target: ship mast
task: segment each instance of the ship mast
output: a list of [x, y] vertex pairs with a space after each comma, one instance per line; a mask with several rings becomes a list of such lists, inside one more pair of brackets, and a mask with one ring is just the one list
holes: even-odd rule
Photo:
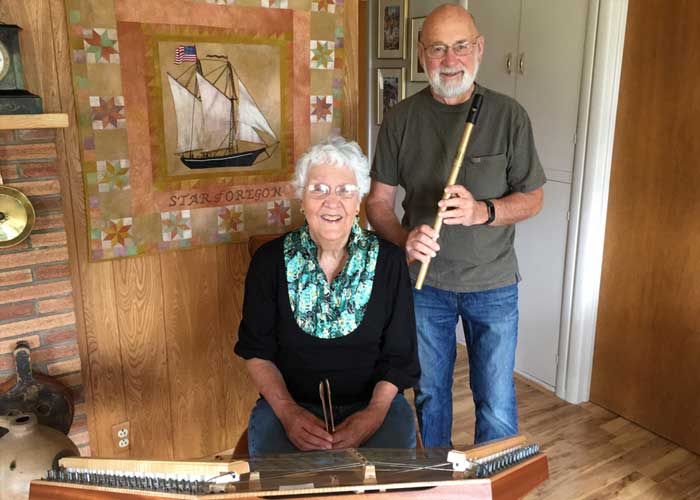
[[235, 103], [238, 99], [233, 76], [233, 70], [230, 62], [227, 58], [226, 64], [227, 64], [228, 81], [226, 85], [231, 84], [231, 99], [232, 103], [230, 113], [231, 126], [228, 139], [229, 145], [229, 149], [235, 152], [238, 152], [238, 142], [236, 139], [237, 132], [236, 109]]

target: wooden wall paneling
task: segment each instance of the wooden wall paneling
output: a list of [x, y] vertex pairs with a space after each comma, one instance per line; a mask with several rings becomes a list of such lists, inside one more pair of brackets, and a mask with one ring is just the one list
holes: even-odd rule
[[88, 424], [92, 454], [102, 456], [127, 456], [129, 451], [118, 448], [113, 435], [112, 426], [127, 419], [126, 413], [116, 297], [112, 264], [108, 262], [91, 264], [89, 260], [87, 239], [87, 220], [82, 172], [80, 161], [78, 132], [71, 72], [71, 52], [68, 42], [65, 6], [62, 0], [50, 0], [49, 16], [52, 28], [61, 111], [68, 113], [72, 125], [63, 132], [65, 160], [62, 178], [66, 178], [71, 200], [70, 211], [65, 211], [66, 219], [71, 221], [72, 230], [68, 233], [73, 282], [79, 282], [75, 287], [82, 372], [88, 406]]
[[248, 374], [244, 360], [235, 355], [233, 349], [237, 340], [237, 332], [241, 320], [244, 292], [245, 279], [250, 260], [246, 243], [217, 246], [219, 312], [221, 322], [220, 331], [224, 340], [223, 360], [224, 366], [224, 383], [226, 402], [226, 448], [234, 448], [241, 434], [247, 427], [250, 412], [258, 396], [257, 392]]
[[700, 205], [697, 200], [700, 184], [695, 160], [700, 154], [700, 122], [696, 119], [700, 105], [700, 70], [696, 63], [700, 48], [700, 3], [689, 1], [638, 0], [630, 3], [628, 17], [611, 179], [591, 390], [591, 400], [700, 454], [700, 401], [697, 397], [700, 375], [697, 361], [700, 355]]
[[147, 457], [155, 459], [173, 459], [173, 435], [171, 422], [169, 381], [160, 262], [158, 256], [145, 256], [137, 258], [116, 260], [113, 264], [117, 294], [117, 307], [121, 339], [121, 356], [123, 367], [126, 412], [130, 427], [130, 455], [134, 457]]
[[342, 113], [343, 120], [341, 132], [346, 139], [357, 140], [358, 136], [358, 109], [359, 105], [358, 92], [358, 0], [345, 0], [344, 7], [345, 11], [344, 20], [344, 37], [345, 73], [346, 76], [343, 90]]
[[93, 413], [94, 435], [98, 439], [93, 449], [95, 456], [129, 456], [129, 449], [119, 449], [112, 433], [112, 426], [127, 420], [124, 385], [123, 363], [121, 355], [120, 332], [117, 310], [117, 297], [112, 262], [88, 263], [82, 259], [83, 270], [82, 283], [85, 329], [86, 357], [81, 359], [81, 365], [89, 364], [90, 384], [93, 398]]
[[174, 252], [166, 252], [160, 255], [163, 290], [172, 419], [174, 459], [184, 459], [208, 455], [226, 448], [226, 402], [224, 394], [224, 357], [222, 353], [226, 348], [225, 336], [220, 330], [218, 284], [217, 247], [205, 247], [197, 249]]

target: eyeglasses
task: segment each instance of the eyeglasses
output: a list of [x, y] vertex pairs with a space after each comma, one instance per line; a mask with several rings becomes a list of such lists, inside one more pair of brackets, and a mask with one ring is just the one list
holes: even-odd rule
[[477, 45], [478, 37], [473, 41], [461, 41], [449, 46], [445, 44], [434, 44], [427, 46], [420, 42], [424, 49], [427, 57], [431, 59], [440, 59], [445, 58], [450, 48], [455, 56], [467, 56], [473, 53], [474, 49]]
[[[332, 187], [324, 183], [315, 183], [307, 185], [307, 191], [312, 199], [326, 199], [330, 194]], [[358, 193], [359, 187], [354, 184], [346, 183], [348, 184], [342, 184], [335, 186], [335, 194], [339, 197], [345, 199], [351, 199]]]

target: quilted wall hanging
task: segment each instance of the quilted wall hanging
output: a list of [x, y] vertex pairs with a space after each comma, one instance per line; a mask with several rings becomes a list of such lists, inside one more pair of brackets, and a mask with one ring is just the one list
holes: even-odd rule
[[103, 260], [221, 243], [246, 241], [251, 234], [283, 233], [304, 221], [289, 184], [295, 161], [311, 144], [340, 131], [344, 82], [343, 53], [344, 0], [66, 0], [72, 61], [72, 73], [78, 120], [91, 260]]

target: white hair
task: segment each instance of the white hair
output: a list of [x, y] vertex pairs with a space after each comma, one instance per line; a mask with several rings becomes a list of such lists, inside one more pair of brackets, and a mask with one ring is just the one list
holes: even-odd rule
[[368, 159], [363, 153], [359, 145], [353, 141], [348, 141], [344, 138], [339, 136], [332, 136], [313, 146], [300, 158], [296, 164], [292, 185], [296, 191], [297, 195], [301, 198], [307, 181], [309, 171], [311, 167], [321, 165], [329, 165], [339, 168], [345, 167], [351, 169], [354, 173], [359, 190], [360, 201], [370, 190], [369, 164]]

